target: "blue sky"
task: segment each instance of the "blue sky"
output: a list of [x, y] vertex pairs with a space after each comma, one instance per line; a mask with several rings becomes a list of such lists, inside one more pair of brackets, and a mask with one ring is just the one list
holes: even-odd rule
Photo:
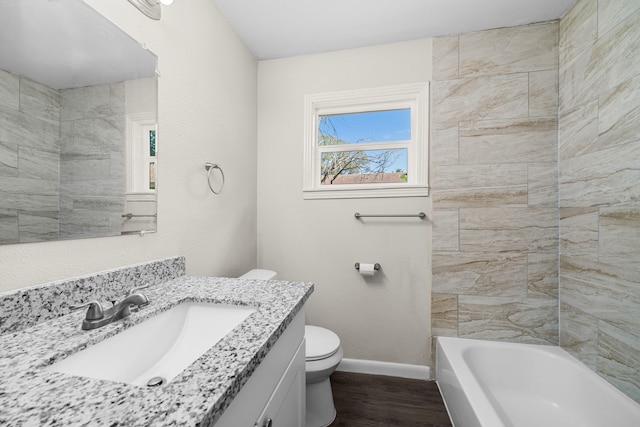
[[337, 137], [350, 143], [367, 142], [382, 142], [398, 140], [406, 140], [410, 139], [410, 109], [403, 110], [394, 110], [347, 114], [335, 115], [328, 116], [336, 130]]

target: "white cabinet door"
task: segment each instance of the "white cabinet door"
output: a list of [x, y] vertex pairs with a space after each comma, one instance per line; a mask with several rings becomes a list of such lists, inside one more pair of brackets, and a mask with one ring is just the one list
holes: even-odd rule
[[303, 339], [285, 373], [268, 402], [255, 425], [257, 427], [304, 427], [305, 419], [305, 394], [306, 388], [305, 375], [305, 343]]

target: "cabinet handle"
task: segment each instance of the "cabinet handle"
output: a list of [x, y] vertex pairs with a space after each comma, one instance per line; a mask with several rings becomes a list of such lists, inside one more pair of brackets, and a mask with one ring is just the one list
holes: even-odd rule
[[271, 418], [267, 418], [267, 419], [264, 424], [264, 427], [272, 427], [273, 423], [272, 419]]

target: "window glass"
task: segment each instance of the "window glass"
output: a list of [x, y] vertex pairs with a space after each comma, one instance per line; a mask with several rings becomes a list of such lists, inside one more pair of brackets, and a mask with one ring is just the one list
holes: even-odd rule
[[150, 130], [149, 133], [149, 156], [151, 157], [155, 157], [156, 155], [156, 131], [154, 130]]
[[402, 141], [411, 139], [411, 109], [399, 109], [397, 110], [373, 111], [342, 114], [320, 115], [318, 122], [318, 145], [361, 144], [361, 143]]
[[356, 184], [395, 183], [402, 183], [407, 182], [407, 149], [368, 150], [346, 151], [335, 151], [322, 153], [321, 160], [321, 185]]
[[155, 188], [155, 183], [156, 177], [155, 179], [156, 173], [156, 167], [155, 162], [150, 162], [149, 165], [149, 190], [154, 190]]

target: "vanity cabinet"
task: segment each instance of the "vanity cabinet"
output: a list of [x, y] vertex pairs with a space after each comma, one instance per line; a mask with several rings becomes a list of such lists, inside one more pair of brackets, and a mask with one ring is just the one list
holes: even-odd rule
[[[0, 426], [27, 426], [38, 420], [38, 425], [85, 426], [90, 419], [92, 426], [134, 426], [173, 427], [177, 425], [209, 427], [289, 427], [304, 427], [306, 395], [304, 304], [313, 291], [311, 283], [246, 280], [184, 275], [184, 258], [172, 258], [48, 284], [4, 294], [0, 297], [0, 307], [15, 307], [4, 320], [0, 308], [0, 389]], [[157, 338], [164, 334], [168, 344], [154, 349], [145, 345], [140, 351], [126, 352], [127, 356], [114, 370], [134, 374], [169, 353], [169, 349], [188, 335], [195, 340], [181, 349], [180, 357], [197, 350], [199, 359], [178, 373], [179, 379], [155, 388], [133, 386], [134, 379], [101, 379], [85, 374], [59, 372], [51, 367], [82, 353], [102, 348], [131, 350], [131, 342], [158, 342]], [[128, 318], [88, 332], [81, 329], [83, 313], [67, 314], [53, 310], [50, 301], [90, 301], [98, 288], [102, 295], [124, 295], [123, 289], [135, 287], [141, 277], [149, 278], [153, 285], [144, 291], [151, 304]], [[238, 323], [234, 323], [227, 306], [221, 319], [189, 317], [179, 310], [193, 311], [188, 307], [208, 303], [233, 306], [232, 312], [249, 310], [250, 314]], [[98, 364], [92, 372], [105, 373], [105, 364]], [[224, 331], [229, 332], [213, 345], [210, 341]], [[173, 368], [182, 369], [177, 356], [170, 364]], [[108, 363], [114, 363], [101, 349], [98, 354]], [[123, 347], [114, 345], [112, 340], [124, 338]], [[50, 312], [47, 317], [32, 314]], [[159, 372], [152, 375], [172, 376]], [[88, 356], [93, 363], [98, 359]]]
[[301, 310], [295, 317], [225, 411], [220, 419], [215, 423], [215, 427], [303, 427], [305, 423], [305, 354], [304, 331], [304, 310]]

